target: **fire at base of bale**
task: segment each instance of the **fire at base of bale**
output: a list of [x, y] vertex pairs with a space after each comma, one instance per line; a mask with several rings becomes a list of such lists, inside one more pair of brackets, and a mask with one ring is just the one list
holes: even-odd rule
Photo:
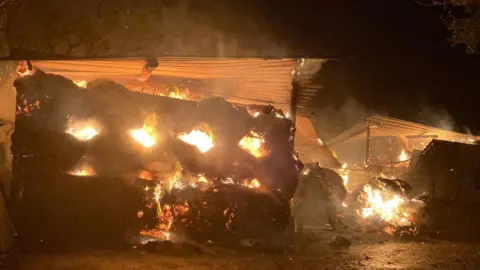
[[418, 232], [418, 214], [424, 206], [423, 203], [419, 205], [416, 200], [411, 200], [408, 196], [411, 189], [410, 185], [402, 180], [381, 178], [377, 177], [365, 184], [360, 186], [350, 194], [346, 204], [348, 209], [352, 211], [356, 218], [356, 223], [367, 229], [374, 229], [390, 235], [416, 235]]
[[[36, 69], [35, 73], [15, 80], [18, 108], [13, 136], [14, 178], [16, 185], [12, 191], [17, 194], [14, 214], [19, 225], [19, 233], [28, 245], [61, 243], [79, 241], [92, 245], [108, 245], [120, 243], [126, 233], [166, 240], [179, 235], [195, 241], [237, 242], [245, 238], [263, 238], [274, 237], [285, 230], [290, 216], [289, 202], [297, 186], [298, 173], [304, 166], [294, 157], [292, 120], [276, 116], [281, 113], [270, 106], [255, 118], [249, 115], [246, 109], [236, 107], [224, 100], [216, 98], [194, 102], [132, 92], [109, 81], [98, 80], [79, 85], [62, 77], [48, 74]], [[54, 230], [36, 221], [46, 212], [49, 226], [55, 221]], [[82, 213], [73, 225], [68, 222], [75, 211]], [[90, 199], [95, 194], [95, 206], [84, 202]], [[83, 237], [68, 237], [72, 232]], [[85, 204], [95, 210], [83, 209]], [[92, 216], [85, 217], [91, 210]]]

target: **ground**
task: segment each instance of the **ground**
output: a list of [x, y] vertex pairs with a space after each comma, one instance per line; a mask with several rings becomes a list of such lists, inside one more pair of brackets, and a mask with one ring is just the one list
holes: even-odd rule
[[151, 269], [271, 269], [413, 269], [480, 269], [480, 245], [433, 241], [399, 242], [390, 240], [382, 243], [372, 244], [358, 243], [343, 251], [324, 249], [288, 253], [283, 255], [271, 255], [248, 253], [242, 252], [242, 254], [224, 251], [211, 252], [207, 254], [194, 256], [163, 256], [159, 254], [149, 254], [140, 250], [128, 251], [107, 252], [103, 251], [60, 255], [44, 254], [24, 254], [19, 257], [17, 269], [33, 270], [80, 269], [116, 270]]

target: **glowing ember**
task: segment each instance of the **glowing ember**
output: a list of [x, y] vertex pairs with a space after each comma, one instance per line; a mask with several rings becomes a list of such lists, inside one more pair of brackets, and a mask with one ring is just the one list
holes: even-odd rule
[[153, 176], [152, 175], [149, 171], [145, 170], [143, 170], [139, 173], [138, 178], [146, 180], [151, 180], [149, 181], [153, 180]]
[[323, 141], [319, 138], [317, 140], [320, 145], [323, 146], [324, 145]]
[[405, 204], [405, 200], [397, 194], [389, 194], [386, 190], [374, 189], [368, 184], [364, 186], [363, 191], [365, 196], [364, 207], [359, 213], [363, 218], [376, 218], [389, 223], [396, 226], [399, 225], [412, 225], [408, 220], [408, 213], [405, 212], [403, 206]]
[[255, 112], [253, 115], [254, 118], [258, 117], [260, 114], [259, 112]]
[[212, 149], [214, 145], [213, 141], [213, 137], [211, 133], [210, 134], [197, 129], [193, 129], [189, 134], [183, 133], [178, 136], [179, 139], [188, 144], [196, 146], [199, 150], [200, 152], [205, 153]]
[[73, 118], [72, 117], [69, 121], [68, 128], [65, 132], [72, 135], [79, 140], [86, 141], [90, 140], [91, 139], [99, 134], [99, 132], [97, 128], [99, 126], [97, 122], [93, 120], [77, 120]]
[[399, 160], [403, 162], [403, 161], [407, 161], [409, 158], [409, 157], [405, 151], [406, 150], [402, 150], [398, 158]]
[[75, 80], [72, 82], [78, 86], [78, 87], [82, 88], [86, 88], [88, 83], [87, 81], [83, 80]]
[[243, 149], [251, 154], [257, 158], [264, 156], [269, 153], [264, 149], [264, 144], [265, 142], [263, 138], [255, 132], [251, 131], [248, 135], [244, 136], [239, 143], [239, 146]]
[[145, 147], [150, 148], [155, 145], [156, 141], [156, 132], [155, 128], [156, 124], [156, 116], [157, 115], [153, 114], [151, 116], [146, 119], [144, 124], [141, 129], [135, 129], [130, 131], [130, 134], [133, 139], [141, 144]]

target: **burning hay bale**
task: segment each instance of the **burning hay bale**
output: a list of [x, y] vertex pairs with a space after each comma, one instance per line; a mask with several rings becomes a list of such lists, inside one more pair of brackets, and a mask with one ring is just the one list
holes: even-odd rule
[[[111, 227], [110, 242], [114, 242], [127, 232], [169, 241], [171, 234], [181, 235], [194, 241], [238, 242], [244, 239], [275, 237], [286, 229], [290, 214], [289, 200], [293, 197], [302, 165], [296, 158], [293, 146], [293, 122], [285, 117], [278, 117], [278, 111], [271, 107], [258, 117], [251, 117], [245, 108], [239, 108], [222, 99], [216, 98], [195, 102], [132, 92], [112, 82], [101, 80], [84, 83], [75, 82], [37, 70], [16, 80], [18, 110], [12, 150], [14, 157], [14, 178], [17, 196], [15, 211], [23, 239], [47, 239], [51, 242], [60, 241], [55, 235], [66, 235], [69, 228], [60, 226], [69, 217], [64, 207], [75, 205], [71, 210], [89, 213], [82, 205], [96, 208], [94, 212], [105, 212], [105, 218], [94, 221], [87, 226], [81, 216], [76, 227], [101, 228]], [[56, 221], [58, 233], [47, 234], [49, 229], [31, 220], [40, 218], [42, 211], [50, 212], [48, 224]], [[97, 205], [84, 204], [84, 200], [94, 194], [106, 193], [121, 188], [116, 197], [108, 196], [108, 202], [96, 200]], [[59, 194], [76, 193], [71, 197], [45, 196], [50, 189]], [[77, 233], [85, 236], [89, 230]], [[94, 240], [89, 236], [83, 240]]]
[[385, 233], [392, 235], [397, 234], [401, 235], [408, 234], [417, 234], [417, 222], [415, 212], [418, 210], [414, 203], [407, 197], [411, 189], [410, 185], [402, 180], [394, 179], [387, 179], [378, 177], [371, 180], [367, 183], [358, 187], [355, 191], [350, 194], [346, 204], [350, 210], [354, 211], [356, 217], [357, 223], [366, 228], [374, 228]]

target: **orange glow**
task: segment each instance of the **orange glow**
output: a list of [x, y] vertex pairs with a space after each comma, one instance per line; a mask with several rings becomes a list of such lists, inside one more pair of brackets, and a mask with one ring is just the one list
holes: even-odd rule
[[156, 116], [157, 115], [153, 114], [151, 116], [147, 117], [141, 129], [138, 129], [130, 130], [130, 134], [133, 139], [143, 145], [144, 147], [149, 148], [153, 147], [156, 143], [157, 138], [156, 135]]
[[[205, 132], [198, 129], [194, 129], [189, 133], [183, 133], [179, 135], [178, 136], [179, 139], [188, 144], [195, 146], [199, 149], [200, 152], [205, 153], [207, 152], [214, 147], [214, 141], [213, 134], [210, 132]], [[205, 130], [210, 130], [207, 126]]]
[[99, 129], [98, 131], [99, 124], [94, 120], [78, 120], [72, 117], [69, 121], [68, 126], [69, 126], [65, 132], [72, 135], [79, 140], [83, 141], [87, 141], [91, 139], [99, 134]]
[[199, 183], [208, 183], [207, 179], [203, 176], [200, 176], [197, 181]]
[[73, 80], [73, 83], [77, 85], [78, 87], [82, 88], [86, 88], [88, 83], [87, 81], [83, 80]]
[[21, 77], [23, 77], [31, 75], [35, 72], [33, 69], [31, 70], [28, 69], [28, 66], [27, 61], [20, 61], [17, 66], [16, 70], [17, 74]]
[[149, 171], [145, 170], [143, 170], [139, 173], [138, 178], [146, 180], [151, 180], [149, 181], [153, 180], [153, 176], [152, 175]]
[[251, 154], [257, 158], [262, 157], [268, 154], [269, 153], [265, 150], [264, 145], [265, 141], [263, 137], [252, 131], [251, 132], [243, 137], [239, 143], [239, 146], [243, 149]]
[[73, 170], [69, 172], [68, 173], [68, 174], [78, 176], [91, 176], [95, 175], [95, 173], [92, 167], [88, 165], [83, 165], [83, 166], [77, 169]]

